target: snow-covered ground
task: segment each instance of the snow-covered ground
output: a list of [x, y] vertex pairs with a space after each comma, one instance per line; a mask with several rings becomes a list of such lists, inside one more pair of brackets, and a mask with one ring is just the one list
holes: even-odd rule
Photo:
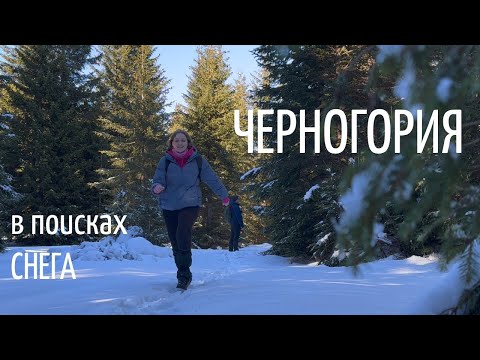
[[[354, 275], [350, 268], [292, 264], [286, 258], [261, 255], [271, 246], [267, 244], [246, 247], [237, 252], [222, 250], [193, 250], [193, 282], [189, 289], [182, 293], [176, 290], [176, 269], [170, 248], [154, 246], [143, 238], [121, 235], [117, 241], [107, 238], [98, 243], [85, 243], [81, 246], [41, 248], [10, 248], [0, 255], [0, 314], [256, 314], [435, 314], [456, 303], [461, 290], [456, 268], [448, 273], [439, 272], [436, 258], [413, 257], [403, 260], [386, 259], [362, 265], [358, 276]], [[56, 258], [55, 279], [33, 279], [34, 268], [28, 268], [29, 279], [13, 280], [11, 267], [13, 255], [18, 252], [24, 253], [29, 249], [29, 262], [33, 261], [31, 250], [63, 253], [61, 257]], [[59, 279], [67, 252], [71, 257], [76, 279], [67, 273], [63, 280]], [[17, 276], [25, 276], [25, 255], [16, 257], [15, 272]], [[51, 261], [43, 267], [44, 276], [51, 276]], [[41, 264], [37, 264], [37, 275]]]

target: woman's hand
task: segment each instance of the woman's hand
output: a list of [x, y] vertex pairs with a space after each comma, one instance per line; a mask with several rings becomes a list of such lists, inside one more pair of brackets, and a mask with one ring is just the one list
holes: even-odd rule
[[161, 186], [163, 185], [158, 184], [153, 188], [153, 192], [156, 194], [160, 194], [160, 193], [165, 190], [165, 187]]

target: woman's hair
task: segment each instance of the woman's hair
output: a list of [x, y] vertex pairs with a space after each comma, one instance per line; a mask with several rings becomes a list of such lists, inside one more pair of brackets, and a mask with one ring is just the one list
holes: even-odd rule
[[178, 129], [179, 130], [175, 130], [169, 137], [169, 138], [167, 142], [168, 149], [166, 150], [172, 150], [172, 143], [176, 135], [180, 134], [184, 134], [186, 138], [188, 143], [187, 148], [189, 149], [193, 147], [193, 144], [191, 136], [184, 130]]

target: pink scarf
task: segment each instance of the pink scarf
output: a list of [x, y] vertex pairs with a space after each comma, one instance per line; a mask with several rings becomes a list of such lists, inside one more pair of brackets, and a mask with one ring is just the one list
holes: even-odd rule
[[172, 148], [172, 150], [168, 150], [167, 153], [171, 155], [175, 160], [178, 165], [182, 168], [184, 167], [191, 156], [196, 150], [193, 146], [192, 148], [188, 149], [183, 153], [180, 154], [175, 152]]

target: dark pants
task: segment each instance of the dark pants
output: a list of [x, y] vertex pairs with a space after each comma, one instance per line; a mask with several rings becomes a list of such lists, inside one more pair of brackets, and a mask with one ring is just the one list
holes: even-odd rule
[[232, 223], [231, 226], [231, 233], [229, 245], [229, 251], [234, 251], [239, 250], [238, 247], [239, 238], [240, 234], [241, 228], [240, 224], [236, 223]]
[[163, 210], [163, 214], [165, 221], [169, 238], [171, 243], [174, 257], [177, 268], [177, 280], [182, 278], [190, 280], [192, 279], [192, 275], [190, 268], [192, 261], [191, 242], [193, 225], [199, 213], [199, 207], [187, 207], [182, 209], [173, 211], [167, 210]]

